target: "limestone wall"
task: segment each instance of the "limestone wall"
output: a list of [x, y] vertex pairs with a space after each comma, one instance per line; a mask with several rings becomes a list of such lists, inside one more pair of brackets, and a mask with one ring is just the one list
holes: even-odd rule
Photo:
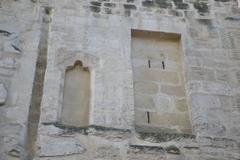
[[187, 133], [191, 133], [191, 127], [188, 107], [186, 101], [186, 95], [184, 85], [182, 58], [181, 38], [178, 35], [154, 32], [138, 31], [132, 31], [132, 42], [131, 49], [133, 68], [134, 90], [134, 101], [136, 129], [139, 132], [139, 128], [143, 129], [147, 127], [147, 131], [152, 127], [161, 130], [168, 130], [168, 132]]
[[[61, 0], [0, 0], [0, 129], [0, 160], [30, 159], [41, 160], [74, 160], [78, 159], [95, 160], [133, 160], [137, 159], [160, 160], [239, 160], [240, 140], [240, 45], [240, 11], [236, 0], [95, 0]], [[132, 59], [132, 30], [140, 30], [181, 35], [181, 42], [180, 47], [182, 58], [183, 87], [188, 107], [191, 134], [177, 133], [145, 127], [141, 130], [135, 130], [136, 118], [134, 97], [134, 59]], [[65, 72], [68, 67], [73, 65], [77, 60], [81, 61], [82, 66], [89, 69], [90, 78], [89, 127], [78, 127], [60, 123], [64, 101], [64, 88]], [[39, 57], [47, 62], [46, 71], [40, 62]], [[38, 74], [42, 77], [36, 80]], [[44, 81], [41, 80], [45, 72]], [[39, 91], [35, 94], [34, 90]]]

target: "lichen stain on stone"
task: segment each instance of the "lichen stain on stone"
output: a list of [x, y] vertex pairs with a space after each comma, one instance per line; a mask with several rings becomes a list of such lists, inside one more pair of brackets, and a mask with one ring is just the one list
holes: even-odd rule
[[101, 8], [97, 6], [89, 6], [89, 7], [92, 12], [99, 13], [101, 10]]
[[148, 141], [156, 143], [165, 142], [172, 140], [190, 139], [195, 139], [195, 137], [196, 136], [187, 134], [183, 134], [175, 133], [177, 134], [169, 133], [163, 133], [165, 132], [159, 133], [153, 133], [139, 132], [138, 134], [138, 138]]
[[85, 127], [77, 127], [64, 125], [60, 123], [56, 122], [52, 122], [54, 123], [42, 123], [42, 124], [47, 126], [48, 125], [53, 125], [58, 128], [66, 130], [68, 132], [72, 132], [81, 133], [87, 135], [88, 135], [89, 131], [89, 130], [93, 129], [97, 131], [114, 131], [119, 132], [130, 133], [131, 131], [127, 129], [119, 129], [110, 127], [106, 127], [100, 126], [92, 125]]
[[194, 8], [198, 10], [198, 12], [204, 13], [209, 12], [209, 8], [207, 4], [203, 2], [194, 2], [193, 4]]
[[134, 5], [130, 4], [125, 4], [123, 5], [125, 9], [136, 10], [138, 8]]
[[93, 1], [91, 1], [90, 4], [96, 6], [101, 6], [101, 2]]

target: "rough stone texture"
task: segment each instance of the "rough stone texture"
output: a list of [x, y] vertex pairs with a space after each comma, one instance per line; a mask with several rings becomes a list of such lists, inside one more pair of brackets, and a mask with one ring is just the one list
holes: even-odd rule
[[70, 155], [83, 153], [85, 149], [81, 146], [81, 144], [76, 141], [76, 140], [68, 138], [58, 137], [57, 138], [51, 137], [43, 137], [45, 136], [41, 137], [42, 141], [41, 142], [41, 149], [40, 156], [43, 157], [60, 156], [66, 156]]
[[[184, 85], [183, 75], [182, 50], [180, 46], [181, 42], [180, 36], [177, 34], [162, 33], [136, 30], [132, 30], [131, 49], [132, 61], [133, 65], [134, 87], [135, 124], [139, 126], [141, 125], [169, 129], [179, 133], [192, 133], [188, 108], [186, 100], [186, 93]], [[178, 104], [173, 102], [180, 100], [179, 99], [185, 103], [185, 111], [183, 110], [179, 113]], [[153, 84], [151, 85], [146, 86], [146, 84]], [[151, 92], [154, 88], [155, 92]], [[149, 127], [146, 128], [149, 132]]]
[[3, 84], [0, 84], [0, 105], [4, 105], [6, 101], [7, 97], [7, 92]]
[[[27, 137], [27, 127], [35, 73], [41, 35], [42, 21], [44, 14], [43, 9], [52, 8], [52, 16], [44, 18], [44, 22], [50, 22], [47, 52], [47, 67], [44, 82], [43, 96], [40, 106], [41, 112], [36, 113], [40, 119], [37, 132], [37, 141], [31, 149], [36, 151], [34, 160], [130, 160], [139, 159], [156, 160], [239, 160], [240, 154], [240, 78], [239, 74], [240, 68], [240, 11], [236, 0], [103, 0], [66, 0], [62, 1], [48, 0], [0, 0], [0, 82], [7, 92], [7, 98], [0, 107], [0, 160], [16, 160], [23, 159], [27, 151], [25, 146]], [[181, 35], [183, 74], [178, 80], [172, 77], [168, 79], [170, 83], [184, 80], [184, 84], [193, 135], [183, 134], [177, 134], [165, 128], [150, 128], [148, 133], [147, 127], [135, 126], [133, 75], [133, 62], [131, 58], [131, 29], [171, 33]], [[76, 60], [80, 60], [84, 66], [89, 68], [91, 79], [91, 97], [89, 119], [90, 127], [82, 128], [65, 126], [59, 123], [63, 101], [64, 75], [65, 69], [73, 64]], [[178, 99], [174, 101], [162, 98], [163, 107], [167, 108], [169, 103], [175, 103], [180, 113], [186, 110], [185, 104]], [[168, 93], [173, 90], [167, 86], [163, 88], [152, 88], [151, 83], [139, 87], [139, 92], [148, 88], [149, 94], [163, 90]], [[149, 73], [146, 77], [151, 76], [156, 79], [164, 79], [159, 75], [153, 75]], [[140, 67], [138, 76], [142, 76], [140, 73], [147, 69]], [[180, 67], [171, 63], [171, 70]], [[161, 63], [153, 62], [153, 66], [160, 67]], [[65, 146], [64, 154], [59, 154]], [[136, 61], [137, 66], [143, 61]], [[138, 133], [134, 129], [138, 127]], [[172, 60], [177, 57], [171, 56]], [[162, 108], [158, 106], [160, 112]], [[59, 148], [55, 146], [63, 146]]]

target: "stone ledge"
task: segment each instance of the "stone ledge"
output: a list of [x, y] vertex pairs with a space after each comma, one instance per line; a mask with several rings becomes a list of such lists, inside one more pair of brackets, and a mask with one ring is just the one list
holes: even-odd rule
[[167, 153], [170, 154], [174, 154], [178, 155], [182, 153], [181, 152], [179, 148], [174, 145], [170, 145], [163, 148], [164, 147], [159, 146], [155, 146], [141, 145], [131, 144], [133, 145], [129, 145], [129, 149], [128, 153], [129, 152], [135, 153], [133, 154], [140, 153], [151, 154], [156, 153], [164, 155]]
[[140, 145], [129, 145], [129, 148], [135, 150], [137, 151], [135, 152], [143, 152], [141, 151], [148, 152], [155, 152], [164, 153], [165, 152], [164, 148], [158, 146], [154, 146]]
[[92, 125], [84, 127], [77, 127], [64, 125], [57, 122], [51, 122], [49, 123], [45, 122], [41, 124], [46, 125], [54, 125], [56, 127], [64, 130], [68, 133], [81, 133], [85, 135], [94, 134], [92, 133], [99, 132], [103, 132], [101, 131], [108, 132], [114, 132], [127, 133], [131, 133], [131, 130], [127, 129], [120, 129], [109, 127], [100, 126]]
[[173, 133], [161, 132], [157, 133], [145, 132], [138, 132], [137, 135], [138, 138], [143, 140], [146, 141], [154, 143], [158, 143], [170, 141], [174, 140], [175, 141], [179, 141], [183, 139], [196, 139], [196, 136], [195, 135], [179, 133]]

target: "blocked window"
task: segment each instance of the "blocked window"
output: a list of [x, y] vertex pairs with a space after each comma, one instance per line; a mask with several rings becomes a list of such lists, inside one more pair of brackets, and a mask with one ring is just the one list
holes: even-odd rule
[[79, 127], [89, 126], [89, 115], [90, 93], [90, 74], [88, 68], [83, 67], [81, 62], [77, 61], [73, 66], [69, 67], [66, 69], [64, 85], [63, 104], [61, 118], [61, 123], [65, 125]]
[[136, 130], [140, 129], [155, 130], [161, 130], [177, 133], [191, 133], [191, 127], [184, 85], [181, 51], [181, 39], [179, 35], [175, 34], [132, 30], [132, 58], [134, 82], [134, 95]]

